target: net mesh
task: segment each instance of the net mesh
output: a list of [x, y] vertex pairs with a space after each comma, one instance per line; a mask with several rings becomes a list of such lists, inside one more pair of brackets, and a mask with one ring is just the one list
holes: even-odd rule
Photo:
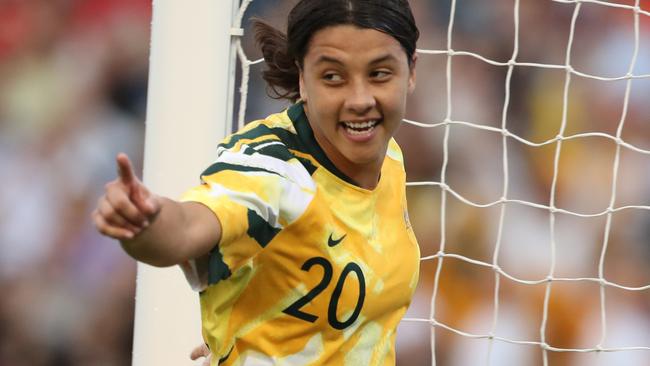
[[[431, 286], [428, 315], [407, 316], [402, 323], [427, 324], [430, 334], [431, 364], [463, 364], [440, 347], [450, 347], [449, 335], [487, 341], [483, 348], [486, 364], [501, 364], [493, 354], [498, 344], [510, 344], [539, 350], [530, 358], [518, 358], [513, 352], [511, 362], [526, 360], [527, 364], [598, 364], [592, 359], [581, 363], [573, 359], [554, 359], [552, 355], [558, 353], [638, 353], [627, 360], [650, 360], [650, 315], [650, 276], [644, 271], [632, 281], [614, 280], [606, 274], [608, 254], [621, 256], [619, 247], [626, 248], [612, 232], [615, 219], [620, 214], [622, 221], [650, 211], [650, 205], [637, 203], [647, 201], [647, 195], [632, 202], [627, 198], [619, 199], [623, 186], [631, 184], [630, 176], [648, 174], [643, 171], [622, 174], [622, 162], [626, 156], [639, 160], [650, 156], [647, 134], [627, 132], [627, 124], [647, 124], [650, 115], [643, 105], [649, 101], [647, 83], [650, 79], [650, 70], [643, 72], [643, 65], [638, 64], [640, 56], [646, 64], [650, 51], [642, 49], [642, 41], [646, 39], [650, 17], [648, 3], [643, 1], [551, 0], [543, 2], [558, 4], [569, 10], [568, 22], [562, 63], [528, 62], [521, 57], [521, 33], [526, 24], [521, 21], [521, 7], [528, 2], [517, 0], [490, 2], [494, 6], [498, 3], [512, 8], [512, 51], [507, 61], [499, 61], [476, 52], [455, 48], [456, 22], [460, 10], [480, 21], [485, 4], [469, 1], [431, 1], [429, 5], [447, 9], [446, 47], [438, 49], [418, 49], [421, 64], [428, 57], [438, 57], [444, 69], [444, 117], [432, 122], [405, 118], [405, 124], [421, 129], [435, 130], [441, 137], [438, 180], [409, 180], [409, 189], [437, 189], [440, 195], [428, 208], [436, 211], [438, 238], [434, 252], [429, 254], [423, 249], [422, 263], [431, 262], [434, 269], [429, 273], [421, 272], [421, 282]], [[600, 12], [616, 11], [617, 17], [625, 16], [631, 27], [631, 55], [611, 54], [612, 58], [629, 59], [625, 72], [619, 75], [605, 75], [586, 71], [575, 65], [572, 54], [582, 52], [582, 44], [576, 43], [579, 20], [591, 16], [596, 8]], [[482, 132], [500, 140], [501, 176], [497, 198], [482, 199], [473, 198], [481, 195], [464, 193], [455, 187], [450, 168], [456, 136], [466, 136], [468, 130]], [[492, 125], [478, 121], [463, 121], [456, 117], [458, 102], [454, 102], [455, 78], [454, 68], [459, 61], [470, 58], [486, 66], [505, 70], [505, 78], [501, 79], [504, 93], [499, 122]], [[546, 138], [537, 140], [524, 135], [512, 112], [520, 98], [512, 92], [518, 75], [529, 70], [562, 72], [558, 122], [547, 124]], [[445, 320], [453, 293], [442, 289], [460, 286], [461, 280], [443, 274], [453, 263], [485, 269], [482, 276], [492, 276], [490, 300], [480, 302], [489, 312], [487, 325], [482, 332], [468, 331], [461, 321]], [[591, 342], [551, 341], [551, 316], [557, 307], [554, 293], [567, 292], [560, 289], [562, 283], [597, 286], [596, 325], [591, 324], [577, 333], [591, 333]], [[575, 150], [571, 143], [585, 144], [596, 150], [583, 149], [583, 155], [596, 157], [605, 145], [612, 159], [598, 163], [610, 170], [611, 177], [599, 181], [609, 189], [590, 192], [590, 186], [583, 184], [580, 188], [589, 201], [591, 195], [601, 194], [604, 207], [593, 209], [597, 204], [572, 207], [564, 197], [563, 162]], [[621, 108], [609, 129], [578, 131], [571, 126], [572, 116], [571, 109], [576, 80], [622, 84], [622, 100], [613, 99], [606, 101]], [[517, 270], [507, 271], [504, 245], [514, 235], [519, 242], [529, 241], [536, 231], [521, 231], [512, 235], [508, 217], [522, 207], [533, 210], [546, 228], [535, 242], [545, 242], [546, 257], [544, 274], [536, 275]], [[572, 240], [561, 237], [567, 231], [559, 227], [567, 217], [598, 220], [596, 242], [591, 243], [597, 267], [592, 276], [564, 276], [558, 270], [559, 253]], [[458, 215], [454, 210], [458, 203], [481, 210], [492, 210], [496, 224], [488, 256], [474, 256], [453, 250], [448, 244], [450, 232]], [[521, 169], [520, 156], [525, 148], [531, 151], [542, 150], [550, 168], [543, 182], [545, 199], [533, 200], [520, 199], [512, 189], [513, 175]], [[244, 14], [253, 1], [244, 0], [233, 28], [240, 69], [239, 112], [236, 125], [242, 127], [246, 120], [251, 68], [264, 60], [249, 58], [242, 43]], [[537, 315], [515, 314], [503, 303], [510, 295], [505, 294], [504, 284], [509, 287], [520, 285], [542, 288], [541, 305], [536, 307]], [[610, 318], [620, 318], [620, 306], [608, 311], [608, 302], [618, 303], [614, 296], [635, 292], [645, 331], [629, 330]], [[521, 332], [529, 336], [507, 336], [502, 322], [535, 322], [536, 334]], [[569, 316], [579, 318], [587, 306], [587, 302], [569, 304]], [[608, 325], [621, 330], [628, 337], [613, 336], [621, 331], [608, 332]], [[639, 191], [649, 191], [647, 182], [640, 178]], [[526, 255], [514, 259], [525, 268]], [[416, 12], [423, 2], [410, 1]], [[624, 259], [611, 266], [627, 266]], [[648, 162], [644, 161], [637, 166], [649, 168]], [[642, 86], [633, 94], [635, 82]], [[419, 74], [433, 71], [419, 68]], [[531, 31], [544, 33], [545, 29], [538, 28]], [[462, 140], [463, 144], [473, 145], [472, 141]], [[455, 304], [472, 302], [462, 299]], [[632, 105], [635, 115], [629, 116]]]

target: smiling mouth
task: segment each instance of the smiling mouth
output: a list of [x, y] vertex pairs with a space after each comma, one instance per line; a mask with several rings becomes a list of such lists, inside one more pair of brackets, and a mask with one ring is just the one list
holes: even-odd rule
[[346, 121], [342, 122], [342, 124], [347, 132], [351, 135], [363, 135], [371, 133], [381, 121], [377, 119], [375, 120], [371, 120], [359, 122], [350, 122]]

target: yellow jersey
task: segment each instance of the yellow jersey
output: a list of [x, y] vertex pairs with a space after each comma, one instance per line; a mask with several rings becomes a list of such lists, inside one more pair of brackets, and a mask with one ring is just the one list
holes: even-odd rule
[[201, 184], [185, 193], [182, 200], [201, 202], [210, 208], [219, 219], [223, 230], [221, 240], [207, 256], [182, 265], [189, 280], [200, 293], [203, 336], [213, 354], [212, 365], [394, 365], [396, 328], [408, 307], [417, 283], [419, 267], [419, 249], [408, 219], [405, 195], [405, 175], [401, 151], [394, 140], [390, 141], [378, 185], [373, 191], [356, 186], [334, 166], [316, 142], [302, 105], [298, 103], [283, 112], [249, 124], [237, 133], [226, 138], [218, 147], [218, 159], [201, 175]]

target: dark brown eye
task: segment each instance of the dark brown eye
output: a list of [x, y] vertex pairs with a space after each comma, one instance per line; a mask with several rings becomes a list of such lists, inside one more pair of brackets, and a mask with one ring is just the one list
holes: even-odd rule
[[385, 70], [377, 70], [372, 72], [371, 71], [370, 77], [374, 79], [384, 80], [388, 78], [392, 75], [389, 71]]
[[323, 79], [329, 82], [339, 82], [343, 80], [340, 74], [332, 72], [328, 73], [326, 73], [323, 75]]

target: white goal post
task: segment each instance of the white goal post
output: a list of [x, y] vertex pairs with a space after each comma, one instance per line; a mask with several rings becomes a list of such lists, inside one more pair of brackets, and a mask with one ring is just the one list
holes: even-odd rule
[[[235, 50], [232, 44], [233, 23], [239, 11], [239, 0], [201, 0], [188, 2], [169, 0], [153, 0], [153, 12], [143, 181], [153, 192], [170, 197], [179, 197], [183, 191], [197, 184], [200, 172], [216, 157], [216, 144], [228, 131], [232, 121]], [[202, 342], [198, 295], [191, 290], [179, 268], [157, 268], [138, 263], [133, 355], [132, 366], [166, 365], [189, 365], [189, 352]]]

